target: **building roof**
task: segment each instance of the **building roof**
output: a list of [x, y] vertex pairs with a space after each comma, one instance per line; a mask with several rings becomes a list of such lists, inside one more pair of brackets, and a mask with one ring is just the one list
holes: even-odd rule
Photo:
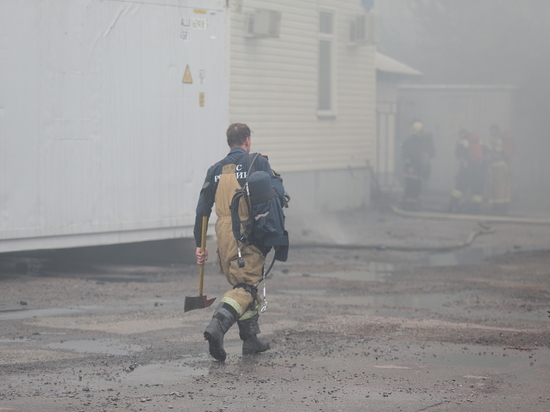
[[376, 69], [382, 72], [402, 75], [411, 76], [421, 76], [424, 74], [415, 69], [390, 57], [383, 54], [379, 52], [376, 52], [375, 61]]

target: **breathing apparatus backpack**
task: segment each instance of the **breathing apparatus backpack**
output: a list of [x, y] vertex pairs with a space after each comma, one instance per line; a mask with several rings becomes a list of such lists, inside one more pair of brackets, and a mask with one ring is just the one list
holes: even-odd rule
[[[285, 192], [285, 206], [281, 201], [272, 184], [272, 176], [264, 171], [252, 171], [254, 162], [259, 154], [255, 153], [248, 170], [245, 184], [241, 189], [237, 189], [232, 199], [231, 204], [232, 231], [237, 241], [247, 246], [252, 245], [258, 247], [265, 256], [273, 247], [275, 251], [274, 260], [287, 261], [289, 244], [288, 233], [285, 229], [285, 217], [283, 211], [283, 206], [287, 207], [289, 197]], [[248, 218], [243, 221], [240, 220], [239, 211], [240, 200], [243, 198], [248, 210]], [[280, 176], [273, 172], [276, 177], [280, 179]]]

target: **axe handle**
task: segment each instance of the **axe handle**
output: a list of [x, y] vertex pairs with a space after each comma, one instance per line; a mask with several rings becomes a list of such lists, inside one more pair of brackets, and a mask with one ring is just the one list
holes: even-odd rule
[[[201, 240], [201, 242], [200, 248], [201, 252], [204, 252], [206, 248], [206, 236], [208, 224], [208, 216], [202, 216]], [[203, 295], [204, 275], [204, 263], [200, 265], [199, 270], [199, 296]]]

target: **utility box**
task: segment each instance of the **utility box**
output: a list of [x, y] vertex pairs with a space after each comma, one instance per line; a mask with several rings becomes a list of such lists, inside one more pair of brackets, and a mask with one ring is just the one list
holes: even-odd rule
[[248, 37], [259, 37], [263, 38], [268, 37], [279, 37], [280, 32], [281, 12], [273, 10], [260, 9], [256, 9], [247, 13], [246, 22], [246, 33]]
[[24, 0], [1, 0], [0, 9], [0, 252], [112, 244], [190, 236], [193, 228], [196, 203], [206, 168], [226, 152], [225, 130], [229, 121], [229, 60], [228, 56], [229, 18], [224, 0], [59, 0], [52, 2]]

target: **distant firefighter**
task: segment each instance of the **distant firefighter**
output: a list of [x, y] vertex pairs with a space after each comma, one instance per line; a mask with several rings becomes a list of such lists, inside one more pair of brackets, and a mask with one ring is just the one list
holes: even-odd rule
[[423, 122], [416, 121], [412, 124], [411, 131], [411, 135], [403, 142], [402, 149], [402, 154], [404, 162], [404, 187], [403, 208], [406, 210], [418, 210], [420, 207], [420, 197], [422, 193], [423, 182], [429, 179], [431, 171], [431, 160], [435, 155], [435, 149], [432, 135], [425, 132]]
[[451, 213], [479, 213], [482, 205], [487, 172], [487, 163], [489, 155], [489, 147], [483, 143], [477, 134], [461, 129], [455, 151], [455, 155], [459, 161], [459, 170], [455, 178], [455, 185], [451, 195], [448, 211]]
[[491, 161], [490, 165], [491, 175], [491, 198], [492, 212], [498, 214], [508, 214], [511, 199], [511, 172], [510, 163], [515, 151], [513, 140], [510, 133], [506, 135], [502, 133], [498, 125], [494, 124], [490, 128], [491, 136], [490, 144], [491, 148]]

